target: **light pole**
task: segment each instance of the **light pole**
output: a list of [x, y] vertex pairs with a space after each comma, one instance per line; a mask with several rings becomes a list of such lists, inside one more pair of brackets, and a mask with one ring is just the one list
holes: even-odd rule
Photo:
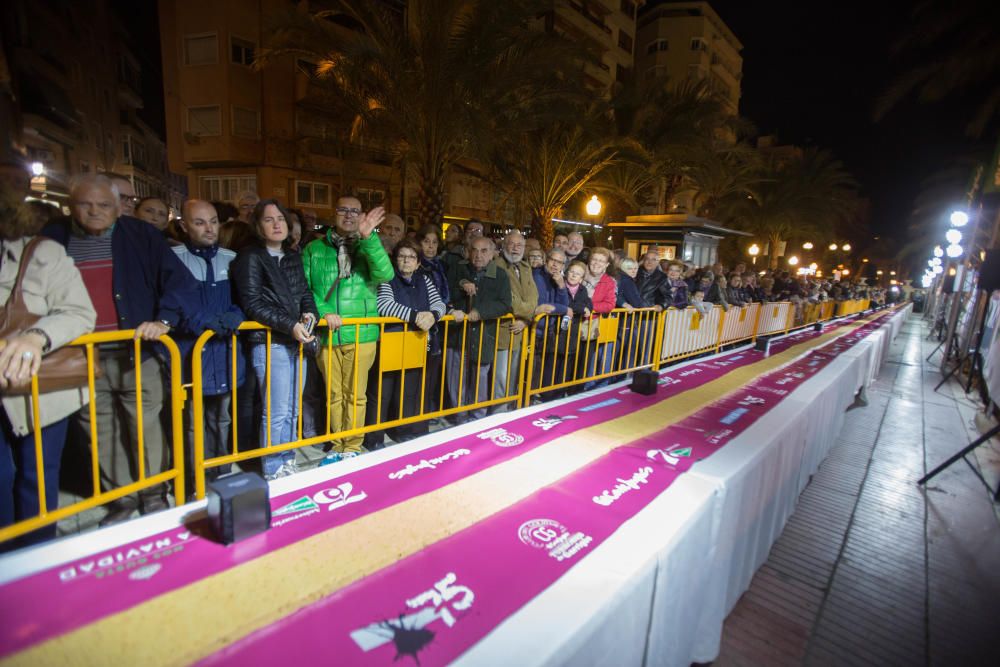
[[753, 265], [755, 266], [756, 260], [760, 252], [760, 247], [755, 243], [750, 246], [747, 253], [751, 256]]

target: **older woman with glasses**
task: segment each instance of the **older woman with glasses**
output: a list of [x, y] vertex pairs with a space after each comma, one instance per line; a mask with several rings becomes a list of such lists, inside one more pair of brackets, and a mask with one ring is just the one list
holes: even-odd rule
[[[612, 266], [613, 254], [608, 249], [599, 247], [591, 250], [587, 266], [588, 268], [584, 283], [593, 303], [593, 313], [598, 314], [608, 314], [616, 307], [618, 282], [609, 274], [609, 270]], [[606, 373], [611, 371], [615, 347], [614, 343], [609, 342], [599, 346], [597, 355], [589, 360], [588, 364], [587, 375], [592, 376], [598, 373]], [[586, 389], [604, 385], [608, 380], [601, 380], [594, 382], [588, 383]]]
[[[392, 254], [395, 271], [394, 278], [378, 287], [378, 311], [380, 316], [401, 319], [407, 324], [386, 325], [381, 360], [389, 358], [386, 353], [392, 345], [411, 343], [407, 334], [399, 336], [398, 332], [415, 332], [426, 343], [426, 356], [423, 368], [409, 368], [404, 371], [392, 370], [382, 373], [381, 399], [379, 405], [379, 423], [421, 414], [420, 392], [424, 393], [424, 411], [429, 404], [429, 395], [438, 393], [441, 386], [440, 376], [442, 344], [437, 322], [446, 313], [446, 306], [430, 276], [420, 269], [420, 248], [410, 240], [404, 239], [397, 244]], [[385, 431], [396, 443], [427, 434], [429, 423], [423, 422], [390, 428]], [[383, 442], [382, 433], [375, 433], [367, 442], [380, 449]]]

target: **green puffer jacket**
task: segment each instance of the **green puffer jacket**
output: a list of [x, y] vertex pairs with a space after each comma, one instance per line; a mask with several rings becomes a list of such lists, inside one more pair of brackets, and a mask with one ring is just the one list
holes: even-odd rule
[[[349, 277], [338, 282], [336, 288], [331, 293], [331, 287], [337, 279], [339, 272], [337, 248], [331, 242], [332, 228], [324, 238], [315, 240], [308, 244], [302, 252], [302, 258], [305, 275], [317, 305], [320, 317], [333, 313], [345, 318], [378, 317], [377, 302], [377, 286], [390, 280], [395, 276], [392, 264], [376, 233], [365, 239], [358, 238], [351, 252], [352, 273]], [[365, 325], [360, 327], [344, 326], [334, 333], [333, 345], [354, 344], [356, 331], [360, 330], [358, 343], [376, 342], [379, 334], [379, 325]], [[321, 343], [326, 345], [328, 329], [318, 329]]]

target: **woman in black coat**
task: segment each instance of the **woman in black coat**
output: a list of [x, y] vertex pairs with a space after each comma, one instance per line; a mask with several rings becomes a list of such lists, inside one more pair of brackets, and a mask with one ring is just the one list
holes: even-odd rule
[[[240, 251], [231, 268], [237, 300], [247, 317], [271, 329], [271, 345], [267, 345], [267, 332], [260, 330], [247, 332], [246, 336], [251, 346], [251, 358], [264, 406], [260, 428], [260, 444], [267, 447], [293, 441], [297, 436], [295, 427], [299, 409], [298, 398], [305, 381], [305, 365], [299, 363], [298, 345], [312, 343], [315, 339], [311, 332], [318, 316], [316, 305], [306, 282], [300, 254], [289, 249], [289, 227], [286, 211], [277, 200], [269, 199], [258, 202], [251, 217], [250, 225], [258, 240]], [[263, 458], [264, 475], [269, 479], [286, 476], [295, 472], [295, 452], [291, 450]]]

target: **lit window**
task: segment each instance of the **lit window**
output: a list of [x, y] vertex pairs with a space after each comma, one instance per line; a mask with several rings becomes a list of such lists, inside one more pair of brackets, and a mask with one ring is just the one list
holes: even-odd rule
[[217, 64], [218, 60], [218, 39], [215, 33], [191, 35], [184, 36], [184, 64], [193, 66], [196, 65]]

